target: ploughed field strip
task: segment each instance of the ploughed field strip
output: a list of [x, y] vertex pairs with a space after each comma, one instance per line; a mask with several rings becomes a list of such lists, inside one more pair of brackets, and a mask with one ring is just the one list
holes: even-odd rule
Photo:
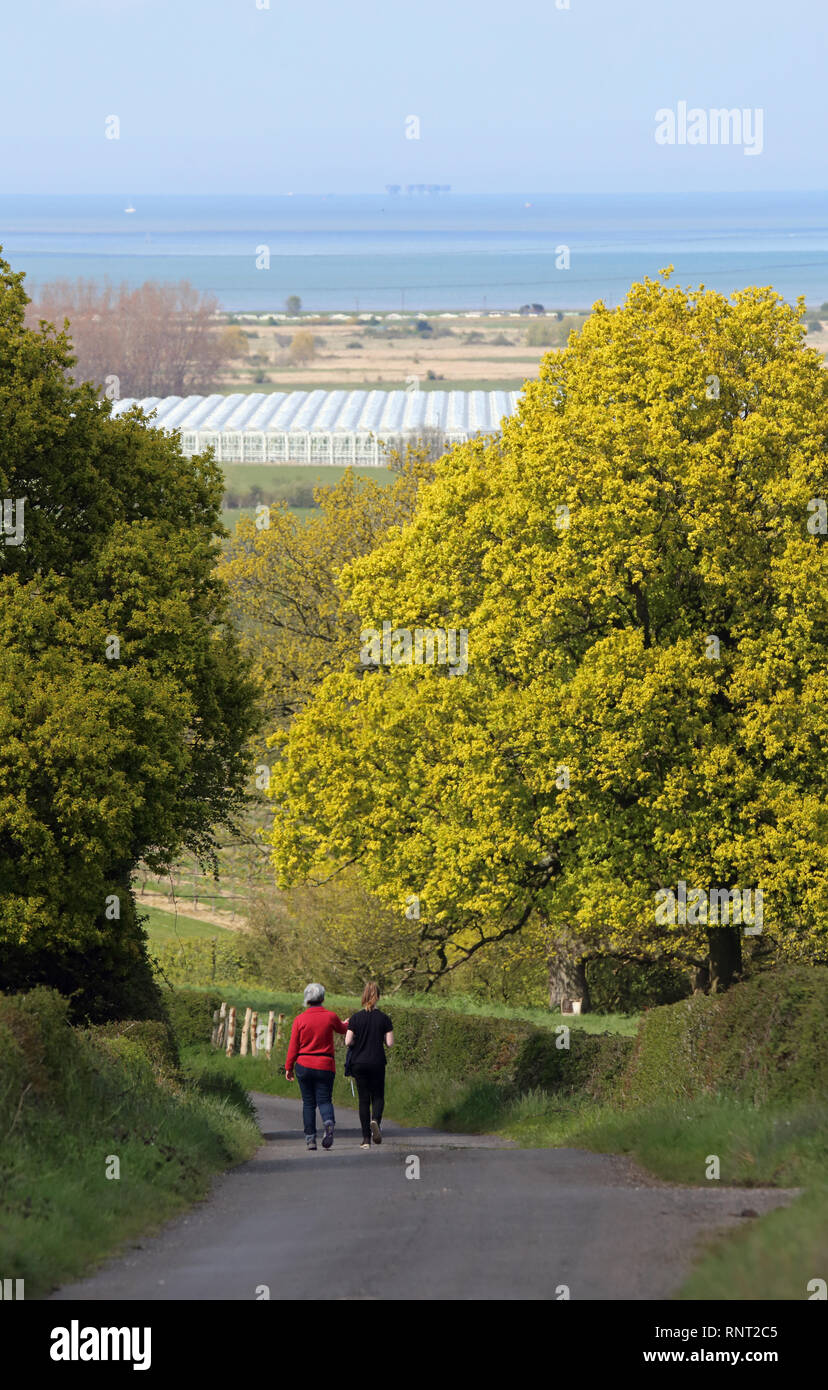
[[795, 1194], [775, 1189], [671, 1186], [646, 1179], [627, 1159], [569, 1149], [522, 1149], [498, 1137], [450, 1134], [383, 1123], [383, 1144], [363, 1151], [356, 1113], [339, 1105], [334, 1149], [306, 1152], [299, 1101], [255, 1095], [264, 1143], [253, 1159], [218, 1179], [206, 1201], [105, 1265], [89, 1279], [65, 1286], [52, 1297], [65, 1300], [287, 1299], [667, 1299], [677, 1291], [702, 1237], [790, 1201]]

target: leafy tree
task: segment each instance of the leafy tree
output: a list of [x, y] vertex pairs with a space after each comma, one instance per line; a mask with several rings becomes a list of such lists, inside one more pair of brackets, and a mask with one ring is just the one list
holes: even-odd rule
[[290, 316], [295, 316], [300, 313], [302, 304], [300, 296], [292, 295], [286, 299], [285, 304], [286, 311]]
[[405, 984], [417, 986], [417, 979], [410, 967], [402, 968], [401, 962], [408, 962], [418, 926], [415, 918], [401, 920], [366, 891], [353, 869], [323, 883], [257, 897], [250, 912], [250, 928], [243, 945], [254, 963], [258, 978], [278, 978], [283, 988], [299, 989], [310, 979], [323, 979], [331, 991], [360, 993], [367, 978], [376, 980], [384, 992]]
[[388, 458], [398, 476], [393, 484], [384, 484], [348, 469], [336, 486], [314, 488], [313, 498], [319, 513], [302, 521], [283, 504], [271, 505], [256, 522], [241, 517], [226, 553], [221, 575], [227, 580], [242, 647], [254, 673], [270, 726], [286, 723], [306, 704], [327, 673], [338, 670], [353, 653], [358, 637], [358, 620], [345, 604], [336, 579], [347, 562], [374, 549], [389, 532], [412, 517], [420, 484], [432, 475], [435, 440], [430, 437], [401, 457], [397, 452]]
[[316, 342], [313, 334], [310, 330], [304, 329], [298, 331], [294, 334], [290, 345], [289, 354], [291, 361], [297, 363], [303, 363], [314, 358], [316, 349]]
[[398, 914], [412, 892], [422, 903], [419, 940], [433, 982], [494, 942], [534, 931], [544, 943], [557, 992], [585, 993], [584, 966], [595, 956], [682, 961], [720, 990], [742, 969], [742, 926], [706, 917], [659, 921], [667, 889], [763, 890], [763, 957], [820, 960], [828, 954], [828, 767], [823, 752], [828, 734], [828, 551], [824, 543], [826, 380], [818, 353], [804, 347], [800, 316], [770, 290], [748, 289], [728, 298], [647, 280], [614, 312], [598, 304], [564, 354], [549, 354], [499, 441], [469, 441], [440, 463], [411, 523], [343, 571], [344, 601], [367, 627], [467, 629], [469, 672], [451, 677], [445, 665], [360, 665], [356, 645], [292, 723], [273, 782], [275, 856], [282, 883], [356, 863], [369, 887]]
[[526, 334], [526, 343], [530, 346], [553, 346], [560, 347], [565, 345], [571, 328], [561, 321], [545, 319], [538, 319], [528, 327]]
[[117, 421], [91, 385], [73, 386], [68, 378], [74, 360], [65, 333], [26, 327], [23, 279], [0, 260], [0, 499], [25, 499], [23, 544], [0, 544], [0, 982], [8, 990], [44, 982], [77, 994], [76, 1011], [95, 1017], [142, 1016], [158, 1008], [131, 890], [131, 873], [140, 857], [160, 870], [183, 848], [209, 860], [216, 823], [231, 818], [243, 799], [245, 743], [256, 723], [254, 692], [227, 618], [227, 590], [216, 574], [222, 477], [209, 456], [183, 458], [178, 440], [151, 428], [137, 410]]
[[[433, 475], [433, 459], [439, 441], [435, 434], [408, 448], [404, 454], [392, 450], [388, 462], [398, 475], [392, 485], [347, 470], [336, 486], [313, 489], [316, 513], [302, 522], [284, 505], [271, 505], [257, 520], [239, 519], [223, 565], [242, 648], [254, 672], [269, 728], [287, 727], [329, 672], [339, 669], [358, 643], [358, 621], [345, 605], [336, 577], [347, 562], [375, 547], [389, 531], [412, 517], [420, 484]], [[254, 914], [254, 925], [273, 936], [273, 950], [315, 969], [325, 965], [331, 980], [350, 968], [352, 978], [358, 960], [371, 959], [384, 980], [400, 955], [400, 945], [386, 928], [392, 914], [375, 901], [369, 909], [365, 887], [354, 873], [329, 882], [326, 875], [284, 901], [263, 902]], [[267, 855], [267, 842], [260, 834], [271, 826], [270, 806], [264, 792], [273, 758], [264, 743], [255, 739], [250, 761], [256, 767], [254, 796], [238, 836], [250, 849]], [[384, 929], [387, 952], [379, 951], [377, 929]], [[291, 902], [299, 902], [296, 912], [289, 912]]]
[[72, 375], [77, 382], [92, 381], [110, 399], [186, 394], [215, 390], [215, 383], [230, 359], [248, 351], [242, 330], [223, 328], [217, 320], [218, 299], [198, 291], [186, 281], [175, 284], [148, 282], [137, 288], [81, 280], [74, 282], [54, 281], [39, 289], [37, 300], [28, 307], [27, 320], [34, 328], [41, 319], [54, 323], [68, 320], [74, 356]]

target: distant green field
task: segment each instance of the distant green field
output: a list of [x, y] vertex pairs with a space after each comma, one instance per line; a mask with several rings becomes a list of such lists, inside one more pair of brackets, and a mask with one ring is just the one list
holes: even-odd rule
[[[339, 481], [347, 470], [343, 467], [322, 465], [270, 464], [224, 464], [223, 468], [227, 490], [248, 490], [255, 486], [261, 488], [266, 496], [276, 497], [297, 484], [305, 484], [309, 486], [332, 485]], [[380, 482], [390, 483], [396, 475], [387, 468], [365, 468], [356, 470], [359, 476], [364, 476]]]
[[186, 938], [207, 938], [229, 934], [229, 929], [217, 925], [181, 915], [176, 916], [172, 913], [152, 907], [140, 908], [139, 898], [139, 910], [150, 919], [146, 924], [148, 935], [151, 942], [171, 942]]
[[[317, 512], [312, 499], [315, 487], [336, 485], [347, 471], [345, 467], [322, 465], [273, 464], [263, 465], [239, 464], [224, 464], [223, 468], [225, 479], [225, 501], [236, 504], [223, 507], [223, 523], [232, 533], [238, 520], [243, 516], [254, 518], [256, 503], [272, 504], [284, 501], [293, 513], [302, 520]], [[356, 469], [357, 477], [371, 478], [383, 486], [392, 483], [397, 475], [392, 470], [384, 468]], [[251, 497], [252, 489], [258, 489], [258, 494]]]
[[[225, 508], [222, 511], [222, 519], [225, 526], [232, 534], [239, 519], [244, 516], [255, 518], [254, 509], [246, 508], [235, 509]], [[318, 508], [312, 507], [311, 508], [291, 506], [290, 511], [301, 520], [306, 520], [309, 516], [320, 515]]]

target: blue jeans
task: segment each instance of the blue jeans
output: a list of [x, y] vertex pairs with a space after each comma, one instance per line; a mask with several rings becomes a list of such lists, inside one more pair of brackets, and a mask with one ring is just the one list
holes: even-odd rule
[[334, 1122], [335, 1117], [332, 1096], [335, 1072], [316, 1068], [311, 1068], [297, 1063], [293, 1069], [298, 1081], [302, 1097], [304, 1130], [306, 1136], [316, 1136], [316, 1110], [318, 1106], [322, 1118], [323, 1124], [328, 1121]]

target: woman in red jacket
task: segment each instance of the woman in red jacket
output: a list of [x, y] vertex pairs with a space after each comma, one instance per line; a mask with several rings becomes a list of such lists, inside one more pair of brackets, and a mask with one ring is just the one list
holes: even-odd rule
[[285, 1064], [286, 1079], [290, 1081], [296, 1077], [302, 1094], [304, 1130], [308, 1151], [316, 1151], [316, 1108], [320, 1111], [324, 1128], [322, 1147], [327, 1150], [333, 1145], [335, 1118], [332, 1096], [335, 1072], [333, 1034], [347, 1032], [348, 1020], [341, 1021], [335, 1013], [323, 1007], [325, 988], [317, 983], [309, 983], [304, 990], [305, 1011], [294, 1019]]

